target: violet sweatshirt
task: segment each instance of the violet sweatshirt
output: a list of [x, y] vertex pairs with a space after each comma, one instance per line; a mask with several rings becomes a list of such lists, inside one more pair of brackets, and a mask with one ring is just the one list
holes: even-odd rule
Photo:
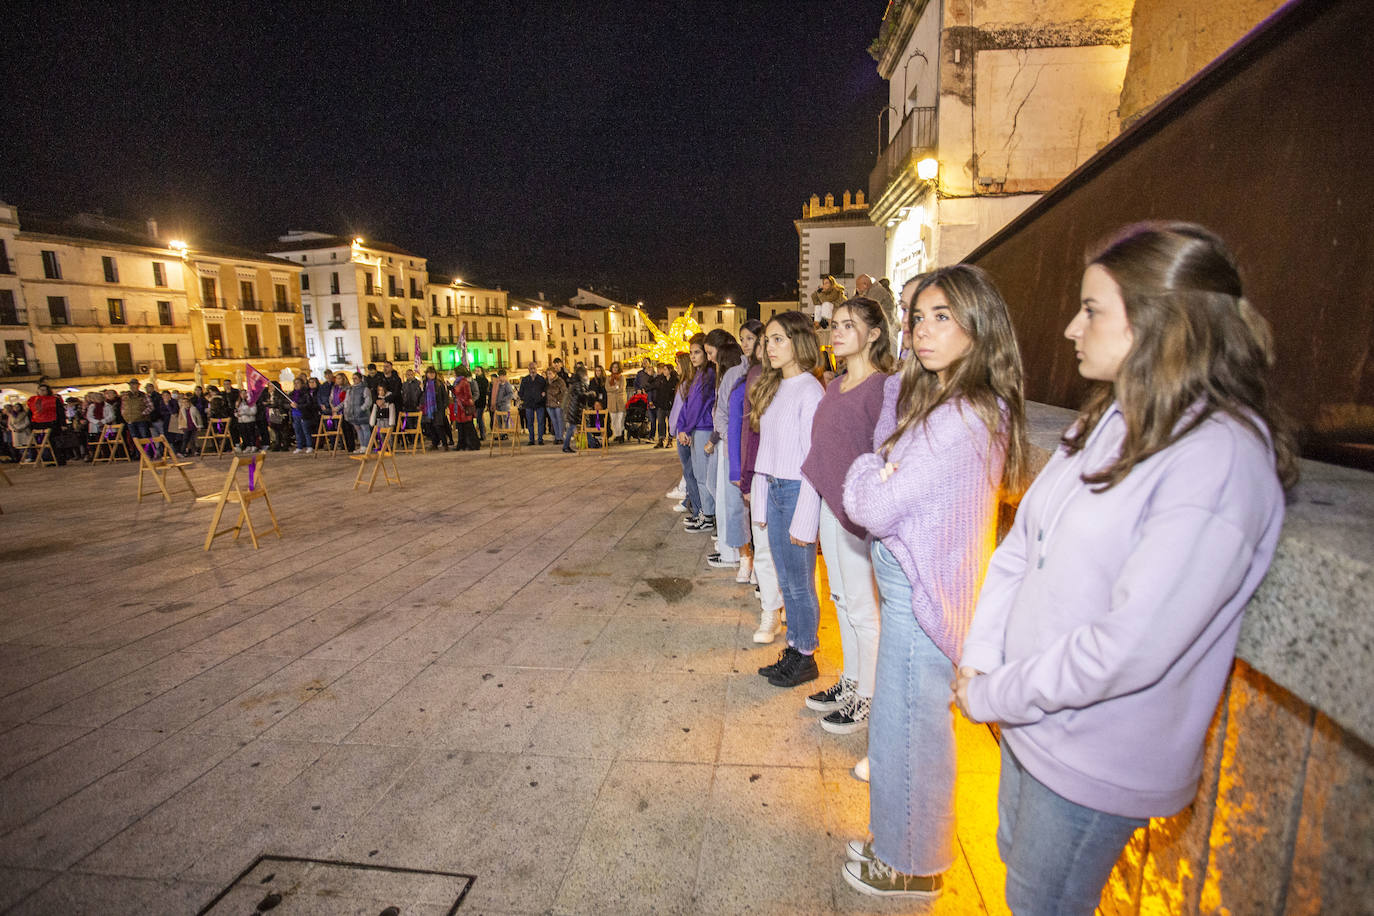
[[1230, 416], [1214, 415], [1170, 447], [1137, 465], [1124, 480], [1105, 492], [1094, 492], [1080, 477], [1117, 457], [1125, 434], [1125, 419], [1113, 404], [1076, 456], [1059, 449], [1026, 493], [1012, 529], [993, 557], [961, 663], [987, 673], [970, 681], [967, 707], [976, 720], [1002, 722], [1002, 737], [1025, 768], [1056, 793], [1079, 804], [1118, 815], [1142, 818], [1173, 815], [1192, 800], [1201, 771], [1205, 733], [1232, 665], [1243, 609], [1271, 563], [1283, 519], [1284, 502], [1270, 446]]
[[808, 371], [789, 378], [782, 379], [772, 400], [760, 418], [759, 443], [754, 462], [755, 474], [751, 491], [750, 504], [753, 524], [766, 524], [766, 514], [768, 477], [801, 481], [801, 486], [788, 533], [798, 540], [809, 543], [818, 539], [820, 496], [801, 471], [811, 445], [811, 430], [816, 409], [825, 393], [821, 383]]
[[715, 370], [709, 366], [696, 375], [683, 401], [673, 433], [685, 432], [689, 434], [699, 430], [712, 430], [715, 401]]
[[[1005, 455], [974, 411], [956, 400], [934, 409], [922, 424], [912, 428], [895, 444], [887, 460], [876, 451], [855, 458], [845, 479], [843, 506], [852, 521], [866, 528], [892, 552], [912, 586], [912, 611], [919, 625], [953, 664], [960, 657], [986, 567], [996, 545], [998, 496]], [[902, 378], [896, 373], [884, 382], [884, 402], [873, 438], [875, 450], [896, 430], [896, 404]], [[898, 467], [886, 482], [878, 474], [888, 460]]]
[[728, 481], [737, 485], [741, 479], [744, 445], [743, 438], [744, 430], [745, 394], [746, 386], [743, 376], [728, 394], [728, 418], [727, 447]]

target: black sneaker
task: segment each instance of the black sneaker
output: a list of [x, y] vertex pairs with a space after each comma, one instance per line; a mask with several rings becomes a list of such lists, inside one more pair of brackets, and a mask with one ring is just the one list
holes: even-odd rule
[[867, 728], [871, 704], [871, 698], [851, 694], [846, 705], [825, 716], [821, 721], [822, 729], [835, 734], [850, 734]]
[[801, 654], [792, 647], [788, 645], [783, 651], [775, 662], [769, 665], [758, 668], [758, 674], [769, 679], [775, 674], [795, 655]]
[[715, 515], [701, 515], [694, 524], [687, 526], [687, 530], [698, 532], [711, 532], [716, 530]]
[[814, 655], [804, 655], [797, 651], [790, 666], [782, 666], [768, 679], [770, 684], [776, 687], [789, 688], [803, 684], [818, 678], [818, 669]]
[[853, 685], [846, 679], [841, 677], [836, 683], [826, 690], [812, 694], [805, 700], [805, 705], [812, 710], [823, 712], [830, 712], [840, 710], [845, 706], [848, 696], [854, 689]]

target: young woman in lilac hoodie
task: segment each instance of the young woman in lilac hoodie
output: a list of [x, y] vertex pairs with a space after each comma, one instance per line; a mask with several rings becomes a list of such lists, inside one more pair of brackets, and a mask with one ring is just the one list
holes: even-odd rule
[[880, 623], [875, 690], [869, 718], [870, 842], [851, 840], [842, 877], [859, 892], [880, 896], [934, 896], [941, 892], [944, 872], [954, 864], [955, 737], [949, 690], [988, 560], [995, 545], [999, 494], [1018, 495], [1027, 472], [1021, 361], [1006, 304], [986, 274], [976, 267], [957, 265], [926, 274], [918, 281], [907, 321], [913, 356], [886, 382], [883, 406], [874, 434], [876, 452], [855, 458], [844, 481], [843, 506], [850, 520], [878, 539], [871, 550], [880, 599]]
[[992, 558], [954, 686], [958, 705], [974, 722], [1000, 722], [1002, 739], [998, 847], [1007, 866], [1006, 899], [1015, 914], [1091, 914], [1126, 841], [1148, 818], [1172, 815], [1192, 802], [1200, 774], [1205, 734], [1230, 670], [1244, 607], [1270, 565], [1284, 514], [1283, 486], [1296, 481], [1295, 456], [1276, 420], [1268, 393], [1269, 329], [1244, 298], [1236, 264], [1220, 239], [1199, 226], [1177, 223], [1130, 226], [1091, 259], [1082, 280], [1081, 307], [1067, 329], [1084, 377], [1100, 384], [1021, 503], [1014, 526]]
[[680, 450], [685, 449], [688, 463], [683, 465], [689, 504], [697, 511], [689, 516], [683, 522], [688, 531], [715, 532], [714, 462], [705, 451], [713, 429], [713, 414], [715, 403], [715, 372], [705, 353], [706, 334], [693, 335], [689, 342], [690, 375], [685, 375], [680, 395], [684, 401], [674, 430]]

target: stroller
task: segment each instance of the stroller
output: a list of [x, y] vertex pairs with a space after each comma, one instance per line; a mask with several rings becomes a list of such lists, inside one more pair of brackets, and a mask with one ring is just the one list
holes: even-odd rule
[[627, 436], [632, 437], [640, 443], [653, 437], [648, 416], [648, 397], [642, 392], [631, 396], [626, 403], [625, 424], [624, 429]]

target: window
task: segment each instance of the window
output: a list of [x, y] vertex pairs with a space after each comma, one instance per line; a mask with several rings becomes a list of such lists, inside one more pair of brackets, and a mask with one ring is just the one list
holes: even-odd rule
[[[344, 349], [345, 344], [343, 337], [337, 337], [334, 339], [335, 347], [335, 359], [339, 362], [343, 362], [347, 359], [347, 355]], [[373, 338], [374, 344], [375, 347], [375, 338]]]
[[66, 297], [62, 296], [49, 296], [47, 299], [51, 325], [69, 325], [70, 321]]
[[165, 264], [162, 262], [152, 261], [153, 282], [155, 287], [163, 287], [167, 286], [166, 279]]
[[239, 284], [240, 288], [240, 296], [241, 308], [249, 310], [258, 310], [255, 286], [252, 280], [241, 280]]
[[704, 312], [701, 310], [697, 310], [697, 320], [699, 324], [704, 323]]
[[102, 256], [102, 265], [105, 282], [114, 283], [118, 283], [118, 274], [117, 265], [114, 258], [110, 256]]
[[341, 304], [335, 301], [332, 305], [332, 315], [330, 323], [330, 327], [334, 329], [343, 329], [345, 326], [341, 310]]
[[310, 288], [310, 284], [309, 275], [303, 272], [300, 276], [300, 283], [302, 291], [308, 291]]
[[[312, 358], [316, 355], [315, 348], [315, 342], [313, 338], [307, 337], [306, 342], [306, 346], [307, 356]], [[341, 345], [342, 339], [337, 337], [336, 339]]]
[[716, 315], [716, 324], [723, 324], [723, 310], [717, 310]]
[[278, 311], [290, 311], [290, 305], [287, 292], [287, 288], [285, 284], [274, 284], [275, 304]]
[[847, 275], [846, 266], [846, 243], [830, 243], [829, 248], [830, 261], [827, 269], [822, 272], [839, 277]]
[[523, 368], [522, 355], [518, 349], [516, 352], [516, 368]]
[[160, 325], [169, 326], [173, 325], [171, 301], [158, 301], [156, 303]]
[[365, 293], [370, 295], [375, 293], [374, 278], [371, 273], [365, 273], [364, 275]]
[[330, 292], [334, 295], [338, 295], [340, 291], [339, 278], [338, 272], [331, 272]]
[[43, 250], [41, 253], [44, 275], [45, 279], [62, 279], [62, 277], [57, 252], [49, 250]]
[[401, 296], [400, 293], [396, 277], [393, 275], [388, 274], [387, 278], [388, 282], [388, 292], [390, 296], [395, 297]]
[[313, 309], [311, 304], [307, 303], [303, 303], [304, 324], [309, 324], [313, 323]]
[[385, 326], [379, 310], [376, 303], [367, 303], [368, 317], [368, 327], [379, 328]]
[[223, 326], [218, 324], [207, 324], [206, 329], [208, 355], [212, 357], [223, 357], [225, 354], [223, 339], [224, 335]]
[[224, 308], [223, 302], [217, 298], [217, 284], [215, 279], [208, 277], [202, 277], [200, 281], [203, 305], [207, 308]]
[[393, 336], [393, 353], [397, 359], [404, 359], [404, 351], [402, 347], [400, 336]]
[[107, 303], [110, 324], [115, 325], [123, 325], [127, 323], [125, 314], [124, 299], [110, 298]]
[[257, 325], [249, 323], [244, 325], [245, 343], [248, 357], [259, 357], [263, 355], [261, 348], [259, 336], [259, 330]]
[[535, 323], [532, 327], [532, 340], [539, 340], [540, 338], [541, 325], [539, 323]]

